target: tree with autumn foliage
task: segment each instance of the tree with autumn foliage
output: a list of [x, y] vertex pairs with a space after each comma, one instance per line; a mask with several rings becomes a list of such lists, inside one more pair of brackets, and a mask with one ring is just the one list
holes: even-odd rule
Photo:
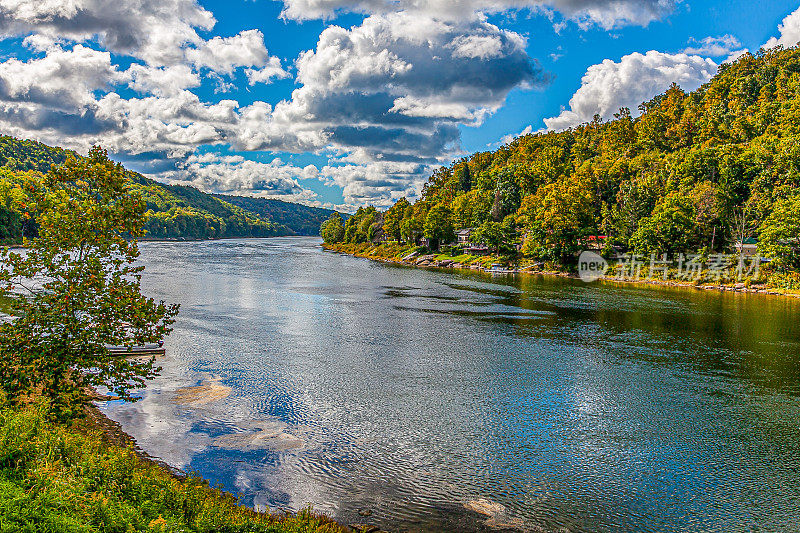
[[[399, 226], [418, 229], [433, 207], [449, 208], [454, 229], [471, 228], [473, 237], [493, 250], [526, 259], [549, 260], [569, 267], [587, 236], [603, 234], [607, 252], [666, 253], [734, 253], [745, 238], [758, 237], [761, 253], [772, 259], [763, 270], [798, 273], [798, 245], [794, 217], [800, 180], [800, 46], [757, 51], [721, 65], [715, 78], [690, 93], [673, 83], [664, 87], [664, 92], [641, 104], [635, 114], [623, 107], [610, 121], [600, 116], [567, 130], [523, 135], [493, 151], [473, 154], [434, 171], [413, 208], [414, 222], [405, 217]], [[522, 238], [522, 247], [518, 255], [516, 241]]]
[[26, 191], [36, 215], [38, 234], [24, 251], [3, 250], [0, 254], [0, 295], [10, 300], [16, 318], [0, 327], [0, 385], [9, 403], [19, 404], [36, 397], [44, 397], [53, 418], [66, 419], [79, 415], [91, 398], [94, 387], [102, 386], [121, 399], [133, 400], [132, 391], [141, 387], [158, 372], [153, 359], [144, 361], [112, 356], [107, 345], [132, 346], [158, 342], [168, 334], [179, 307], [145, 297], [141, 291], [142, 266], [135, 265], [139, 254], [136, 239], [143, 236], [146, 206], [140, 196], [132, 191], [121, 166], [109, 160], [105, 151], [96, 147], [84, 158], [69, 157], [62, 166], [53, 168], [43, 179], [26, 183]]
[[591, 188], [583, 181], [576, 179], [567, 179], [541, 186], [535, 194], [526, 197], [517, 213], [517, 221], [523, 229], [525, 236], [523, 251], [537, 258], [566, 263], [580, 248], [581, 239], [587, 236], [592, 230], [594, 207], [594, 198]]
[[411, 205], [406, 198], [402, 198], [397, 202], [384, 214], [384, 222], [383, 229], [386, 234], [391, 240], [400, 241], [402, 232], [402, 224], [405, 212]]

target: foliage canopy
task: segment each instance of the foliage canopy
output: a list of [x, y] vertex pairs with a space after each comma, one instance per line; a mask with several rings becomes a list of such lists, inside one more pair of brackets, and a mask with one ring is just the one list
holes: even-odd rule
[[[612, 121], [595, 120], [565, 131], [524, 135], [493, 152], [478, 153], [432, 172], [420, 199], [411, 206], [389, 210], [391, 237], [409, 241], [419, 238], [431, 211], [449, 209], [454, 229], [472, 228], [494, 247], [513, 250], [512, 239], [522, 238], [521, 254], [531, 258], [569, 264], [588, 240], [605, 242], [607, 251], [659, 254], [734, 252], [737, 244], [758, 237], [760, 253], [773, 259], [771, 269], [799, 269], [796, 218], [800, 171], [800, 48], [780, 48], [744, 55], [735, 61], [721, 65], [715, 78], [690, 94], [675, 85], [640, 106], [641, 115], [635, 118], [628, 109], [621, 109]], [[512, 215], [516, 229], [503, 238], [499, 225]]]
[[140, 194], [132, 190], [122, 167], [110, 161], [103, 150], [94, 147], [87, 158], [68, 157], [63, 166], [53, 168], [43, 181], [27, 183], [27, 193], [38, 224], [38, 236], [22, 251], [4, 250], [0, 254], [0, 294], [9, 300], [17, 318], [0, 326], [0, 386], [10, 402], [19, 403], [38, 393], [47, 398], [52, 415], [63, 419], [75, 416], [90, 398], [91, 387], [105, 386], [121, 398], [131, 400], [131, 390], [141, 386], [155, 374], [153, 360], [142, 361], [112, 356], [106, 345], [138, 345], [160, 341], [167, 334], [178, 308], [143, 296], [140, 284], [143, 267], [134, 264], [139, 254], [135, 238], [142, 237], [146, 208]]

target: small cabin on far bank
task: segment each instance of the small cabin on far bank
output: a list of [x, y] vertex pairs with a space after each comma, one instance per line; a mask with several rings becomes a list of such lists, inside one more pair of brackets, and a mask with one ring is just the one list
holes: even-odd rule
[[490, 251], [488, 247], [489, 246], [477, 244], [472, 244], [462, 249], [466, 253], [471, 255], [475, 255], [479, 256], [488, 255]]
[[596, 251], [600, 251], [604, 249], [608, 240], [608, 236], [604, 235], [591, 235], [582, 240], [583, 247], [587, 250]]
[[737, 253], [747, 257], [755, 256], [757, 253], [757, 246], [758, 242], [757, 239], [751, 237], [744, 240], [743, 242], [735, 244], [735, 248]]
[[482, 244], [473, 243], [471, 239], [476, 228], [464, 228], [456, 232], [456, 244], [462, 248], [463, 252], [472, 255], [487, 255], [489, 252], [489, 248]]

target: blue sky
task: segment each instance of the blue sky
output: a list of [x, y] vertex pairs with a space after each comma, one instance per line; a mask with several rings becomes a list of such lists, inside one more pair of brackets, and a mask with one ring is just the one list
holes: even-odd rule
[[564, 129], [582, 123], [598, 113], [607, 119], [623, 105], [633, 109], [675, 81], [689, 91], [711, 79], [720, 63], [765, 46], [794, 46], [800, 38], [800, 5], [794, 1], [582, 0], [131, 0], [114, 4], [98, 0], [51, 2], [22, 0], [0, 3], [0, 127], [4, 133], [84, 151], [96, 143], [108, 148], [115, 158], [155, 179], [193, 185], [208, 191], [269, 197], [348, 210], [364, 205], [386, 206], [402, 196], [414, 199], [433, 169], [471, 152], [491, 149], [521, 132]]

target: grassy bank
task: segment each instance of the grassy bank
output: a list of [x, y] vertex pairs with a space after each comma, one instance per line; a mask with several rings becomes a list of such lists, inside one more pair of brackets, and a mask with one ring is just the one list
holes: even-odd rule
[[493, 255], [479, 256], [466, 254], [452, 255], [445, 253], [431, 252], [419, 246], [401, 244], [394, 242], [386, 242], [376, 245], [369, 243], [349, 243], [323, 244], [324, 248], [333, 251], [371, 259], [399, 262], [405, 257], [415, 252], [420, 256], [433, 255], [433, 261], [450, 261], [464, 268], [478, 267], [487, 268], [493, 264], [498, 263], [510, 265], [514, 264], [509, 258]]
[[39, 408], [29, 407], [21, 410], [0, 409], [0, 532], [51, 532], [56, 533], [79, 532], [127, 533], [134, 532], [295, 533], [336, 533], [344, 531], [337, 523], [310, 513], [282, 517], [256, 512], [240, 505], [233, 496], [213, 488], [198, 477], [177, 478], [164, 468], [137, 455], [130, 446], [120, 445], [90, 417], [67, 425], [48, 422]]

